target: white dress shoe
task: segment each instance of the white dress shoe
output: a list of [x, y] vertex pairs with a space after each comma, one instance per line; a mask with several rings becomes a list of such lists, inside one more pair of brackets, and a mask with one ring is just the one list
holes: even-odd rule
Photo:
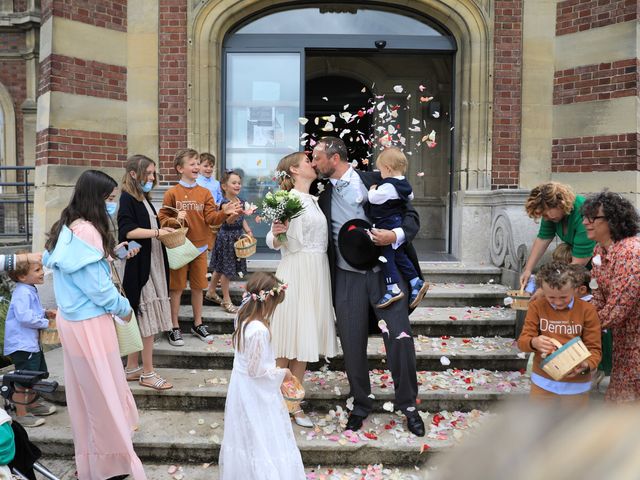
[[303, 413], [302, 416], [298, 416], [294, 415], [293, 417], [296, 424], [299, 426], [306, 428], [312, 428], [315, 426], [314, 425], [310, 418]]

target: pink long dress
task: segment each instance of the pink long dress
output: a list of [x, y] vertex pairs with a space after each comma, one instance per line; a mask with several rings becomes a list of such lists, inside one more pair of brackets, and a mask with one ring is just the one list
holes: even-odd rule
[[[113, 319], [107, 314], [81, 321], [66, 321], [58, 312], [57, 325], [63, 349], [65, 389], [74, 442], [77, 471], [79, 480], [100, 480], [129, 473], [134, 480], [147, 480], [141, 461], [133, 450], [132, 435], [138, 423], [138, 414], [134, 399], [128, 386], [121, 361]], [[91, 223], [84, 221], [72, 223], [71, 228], [75, 236], [103, 252], [100, 235]]]

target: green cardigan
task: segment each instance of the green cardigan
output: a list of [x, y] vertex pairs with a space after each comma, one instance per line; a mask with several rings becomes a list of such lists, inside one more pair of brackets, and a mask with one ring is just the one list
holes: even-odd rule
[[[578, 258], [589, 258], [593, 256], [593, 252], [596, 242], [588, 239], [585, 228], [582, 222], [583, 219], [581, 211], [585, 198], [578, 195], [574, 203], [572, 211], [560, 222], [556, 223], [542, 219], [538, 234], [538, 238], [547, 240], [552, 239], [557, 235], [562, 241], [572, 246], [572, 256]], [[562, 231], [566, 225], [566, 234]]]

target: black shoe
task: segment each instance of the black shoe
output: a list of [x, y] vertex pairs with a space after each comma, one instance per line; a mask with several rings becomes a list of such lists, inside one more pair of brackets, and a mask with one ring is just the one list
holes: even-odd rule
[[407, 421], [407, 426], [410, 432], [419, 437], [423, 437], [425, 434], [425, 427], [424, 423], [422, 419], [418, 413], [414, 413], [412, 414], [406, 415]]
[[355, 414], [352, 413], [349, 417], [347, 422], [346, 429], [346, 430], [350, 430], [355, 432], [361, 428], [366, 417]]

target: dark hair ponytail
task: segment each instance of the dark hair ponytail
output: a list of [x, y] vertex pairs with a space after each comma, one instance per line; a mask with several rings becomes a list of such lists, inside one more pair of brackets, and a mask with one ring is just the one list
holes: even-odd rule
[[86, 170], [77, 180], [72, 197], [68, 205], [61, 213], [60, 219], [51, 227], [45, 246], [46, 250], [52, 252], [56, 245], [63, 226], [68, 226], [76, 220], [81, 219], [89, 221], [97, 229], [101, 236], [105, 256], [112, 255], [115, 244], [114, 238], [109, 231], [109, 219], [105, 207], [105, 202], [108, 197], [117, 186], [117, 182], [112, 177], [98, 170]]

